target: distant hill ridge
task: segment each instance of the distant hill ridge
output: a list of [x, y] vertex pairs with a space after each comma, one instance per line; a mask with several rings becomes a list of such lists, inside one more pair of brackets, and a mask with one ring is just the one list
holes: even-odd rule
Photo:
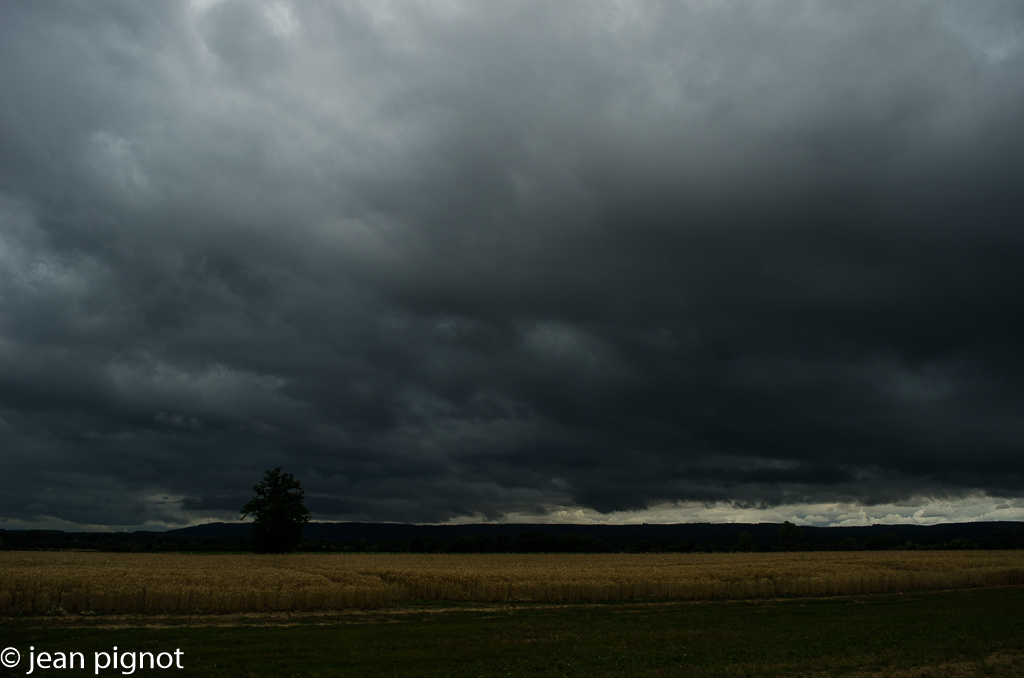
[[[702, 523], [617, 525], [587, 524], [500, 524], [486, 523], [451, 525], [339, 522], [307, 524], [299, 551], [369, 551], [427, 553], [595, 553], [698, 552], [793, 550], [881, 550], [922, 548], [957, 549], [1024, 549], [1024, 522], [988, 522], [946, 523], [933, 525], [879, 524], [867, 526], [835, 527], [792, 526], [783, 531], [778, 523]], [[0, 530], [0, 550], [37, 550], [78, 549], [108, 551], [249, 551], [251, 523], [235, 522], [205, 524], [161, 532], [155, 531], [70, 533], [54, 530]]]
[[[482, 535], [514, 537], [521, 533], [541, 533], [553, 536], [574, 534], [603, 540], [608, 543], [691, 539], [697, 543], [714, 542], [734, 543], [742, 532], [748, 532], [757, 542], [772, 542], [776, 540], [780, 523], [699, 523], [620, 525], [590, 524], [535, 524], [519, 523], [497, 524], [492, 523], [444, 525], [344, 522], [334, 523], [317, 522], [306, 525], [303, 538], [308, 541], [364, 541], [373, 543], [391, 540], [433, 539], [444, 540]], [[987, 522], [943, 523], [934, 525], [892, 524], [827, 527], [799, 526], [803, 540], [811, 544], [834, 542], [848, 538], [860, 540], [888, 534], [903, 540], [924, 545], [947, 542], [956, 539], [981, 539], [999, 528], [1017, 529], [1024, 522]], [[247, 536], [251, 527], [251, 523], [209, 523], [169, 531], [165, 534], [190, 537], [232, 539]]]

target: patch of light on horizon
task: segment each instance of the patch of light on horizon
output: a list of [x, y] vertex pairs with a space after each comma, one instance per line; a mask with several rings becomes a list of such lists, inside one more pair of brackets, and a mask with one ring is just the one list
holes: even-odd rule
[[[848, 503], [801, 504], [761, 508], [740, 508], [727, 504], [706, 505], [699, 503], [669, 504], [652, 507], [643, 511], [600, 513], [591, 509], [572, 507], [555, 507], [545, 514], [510, 513], [495, 523], [598, 524], [620, 525], [639, 524], [708, 523], [781, 523], [786, 521], [805, 526], [863, 526], [875, 524], [913, 524], [928, 525], [942, 523], [987, 521], [1024, 521], [1024, 498], [991, 497], [981, 495], [955, 499], [928, 499], [900, 504], [883, 504], [870, 506]], [[454, 519], [446, 524], [468, 524], [486, 522], [479, 516]]]

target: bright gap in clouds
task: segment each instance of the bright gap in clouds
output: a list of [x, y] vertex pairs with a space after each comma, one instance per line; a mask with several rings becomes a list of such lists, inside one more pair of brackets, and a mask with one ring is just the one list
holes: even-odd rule
[[[742, 508], [726, 504], [704, 505], [698, 503], [674, 504], [654, 507], [645, 511], [617, 512], [604, 515], [588, 509], [561, 508], [544, 515], [513, 514], [498, 523], [606, 524], [610, 525], [700, 523], [780, 523], [787, 521], [799, 525], [824, 527], [835, 526], [864, 526], [876, 524], [912, 524], [927, 525], [943, 523], [990, 521], [1024, 521], [1024, 500], [983, 496], [979, 495], [960, 499], [929, 500], [910, 504], [883, 504], [871, 506], [839, 503], [806, 504], [759, 508]], [[449, 522], [450, 525], [481, 522], [469, 517]]]

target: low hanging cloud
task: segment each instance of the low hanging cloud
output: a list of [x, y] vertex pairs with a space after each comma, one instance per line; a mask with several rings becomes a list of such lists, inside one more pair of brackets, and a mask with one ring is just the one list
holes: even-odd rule
[[704, 506], [713, 520], [788, 515], [786, 506], [842, 506], [826, 520], [845, 522], [865, 507], [962, 504], [973, 519], [978, 497], [1024, 498], [1024, 330], [1015, 313], [1024, 284], [1020, 187], [1024, 181], [1024, 11], [1014, 2], [835, 5], [823, 2], [711, 3], [261, 3], [215, 2], [6, 4], [0, 11], [0, 446], [0, 525], [158, 526], [234, 517], [265, 469], [280, 465], [302, 479], [315, 519], [433, 521], [574, 516], [674, 516], [672, 506]]

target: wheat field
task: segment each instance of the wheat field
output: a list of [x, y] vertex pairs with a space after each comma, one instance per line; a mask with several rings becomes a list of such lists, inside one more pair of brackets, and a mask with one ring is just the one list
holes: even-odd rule
[[0, 552], [0, 614], [91, 613], [218, 613], [335, 610], [354, 608], [377, 608], [408, 600], [478, 601], [483, 603], [605, 601], [648, 599], [730, 599], [861, 594], [1024, 584], [1024, 551], [935, 551], [921, 552], [654, 554], [468, 554], [446, 555], [359, 554], [245, 555], [134, 554], [76, 552]]

